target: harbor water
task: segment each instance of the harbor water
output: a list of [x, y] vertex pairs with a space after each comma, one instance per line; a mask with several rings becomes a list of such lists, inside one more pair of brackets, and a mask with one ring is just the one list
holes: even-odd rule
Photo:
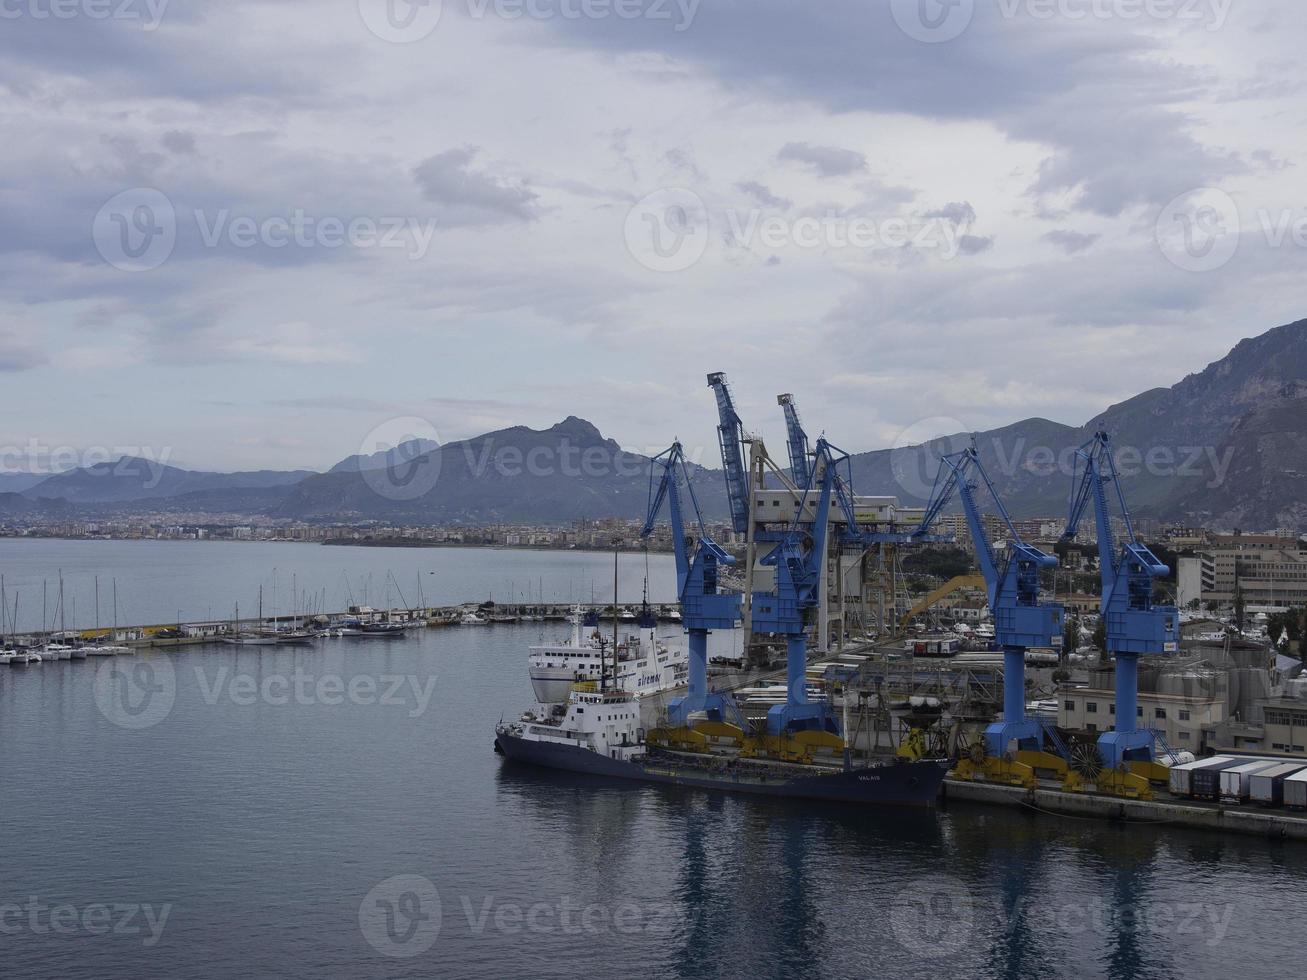
[[[530, 702], [525, 648], [561, 623], [413, 630], [396, 639], [331, 639], [304, 648], [201, 646], [0, 671], [0, 974], [7, 978], [430, 977], [582, 976], [587, 977], [1209, 977], [1286, 975], [1293, 972], [1307, 851], [1291, 843], [956, 805], [935, 813], [886, 812], [637, 786], [595, 786], [568, 776], [512, 768], [492, 752], [492, 725]], [[545, 591], [611, 576], [611, 555], [319, 548], [323, 577], [406, 567], [399, 581], [430, 570], [429, 603], [474, 598], [492, 582], [545, 577]], [[215, 545], [131, 544], [124, 562], [114, 542], [2, 542], [28, 550], [5, 569], [26, 584], [57, 573], [115, 578], [146, 619], [182, 598], [196, 554]], [[288, 558], [300, 546], [227, 545], [237, 553], [203, 589], [248, 593], [276, 565], [311, 577], [314, 557]], [[644, 558], [633, 555], [627, 583], [638, 600]]]

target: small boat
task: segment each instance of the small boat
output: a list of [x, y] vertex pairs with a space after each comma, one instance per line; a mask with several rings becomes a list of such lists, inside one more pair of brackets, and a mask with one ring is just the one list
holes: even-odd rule
[[87, 659], [87, 652], [84, 647], [74, 646], [69, 649], [69, 659], [74, 660], [83, 660]]
[[13, 657], [9, 662], [10, 666], [17, 667], [40, 664], [44, 661], [40, 655], [30, 651], [21, 650], [13, 652]]
[[486, 625], [489, 621], [478, 613], [472, 612], [467, 612], [459, 620], [459, 625], [473, 625], [475, 626]]
[[40, 653], [43, 661], [51, 661], [68, 660], [72, 659], [72, 648], [63, 644], [55, 643], [50, 643], [41, 648]]
[[364, 623], [361, 628], [361, 634], [367, 636], [382, 636], [391, 637], [402, 635], [405, 631], [405, 626], [400, 623], [388, 622]]
[[83, 648], [86, 655], [90, 657], [106, 657], [132, 653], [131, 648], [126, 646], [109, 644], [93, 644]]
[[279, 645], [277, 637], [249, 633], [223, 637], [222, 642], [232, 645], [271, 646]]

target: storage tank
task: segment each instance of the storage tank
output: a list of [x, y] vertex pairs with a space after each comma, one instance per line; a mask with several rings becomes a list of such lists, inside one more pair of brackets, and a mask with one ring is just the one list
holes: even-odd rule
[[1250, 793], [1249, 780], [1254, 774], [1280, 766], [1280, 762], [1276, 760], [1257, 760], [1220, 772], [1220, 797], [1222, 801], [1239, 803], [1247, 801]]
[[1172, 794], [1178, 796], [1190, 796], [1192, 774], [1194, 770], [1224, 762], [1232, 761], [1235, 757], [1225, 756], [1216, 756], [1211, 758], [1186, 763], [1171, 767], [1169, 774], [1169, 787]]
[[1303, 763], [1282, 763], [1274, 767], [1254, 774], [1249, 779], [1249, 796], [1251, 801], [1263, 806], [1281, 806], [1284, 800], [1284, 783], [1286, 778], [1307, 768]]
[[1286, 777], [1283, 784], [1283, 801], [1285, 806], [1294, 809], [1307, 809], [1307, 769]]
[[1230, 758], [1220, 764], [1197, 768], [1192, 772], [1190, 782], [1190, 794], [1191, 798], [1216, 801], [1219, 797], [1221, 790], [1221, 774], [1226, 770], [1248, 764], [1251, 760], [1247, 757]]

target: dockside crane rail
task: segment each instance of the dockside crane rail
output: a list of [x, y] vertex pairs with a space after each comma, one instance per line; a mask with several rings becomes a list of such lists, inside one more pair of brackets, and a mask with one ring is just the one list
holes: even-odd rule
[[[1165, 778], [1156, 768], [1155, 732], [1137, 725], [1138, 656], [1157, 655], [1178, 651], [1178, 612], [1174, 606], [1153, 605], [1154, 580], [1169, 575], [1169, 570], [1137, 536], [1115, 465], [1110, 437], [1106, 431], [1099, 431], [1076, 451], [1069, 519], [1062, 539], [1075, 541], [1086, 509], [1092, 500], [1095, 513], [1102, 590], [1100, 614], [1104, 627], [1106, 648], [1116, 659], [1116, 706], [1114, 731], [1102, 733], [1097, 743], [1102, 764], [1110, 770], [1124, 767], [1146, 778]], [[1115, 543], [1107, 484], [1111, 483], [1125, 532], [1119, 549]]]
[[[681, 443], [677, 442], [652, 460], [648, 511], [639, 537], [646, 539], [652, 534], [665, 502], [668, 506], [677, 578], [677, 594], [681, 607], [683, 625], [688, 635], [688, 685], [686, 695], [672, 701], [668, 710], [669, 724], [683, 727], [692, 713], [705, 712], [709, 721], [724, 721], [732, 709], [723, 696], [709, 692], [707, 678], [707, 636], [711, 629], [734, 629], [740, 617], [741, 595], [718, 591], [720, 566], [735, 564], [734, 557], [714, 541], [708, 533], [689, 475]], [[684, 520], [680, 488], [683, 479], [698, 528], [698, 536], [692, 551]]]
[[[1040, 601], [1040, 572], [1058, 565], [1058, 558], [1024, 542], [980, 460], [974, 441], [970, 448], [941, 456], [941, 463], [923, 519], [913, 536], [920, 538], [930, 533], [930, 529], [956, 493], [960, 499], [985, 585], [997, 642], [1004, 652], [1004, 695], [1003, 720], [987, 726], [984, 741], [986, 774], [1032, 785], [1034, 767], [1065, 770], [1067, 749], [1053, 731], [1038, 720], [1025, 717], [1025, 652], [1028, 647], [1062, 647], [1065, 614], [1061, 605]], [[983, 482], [1010, 537], [999, 559], [986, 531], [975, 493]], [[1054, 745], [1056, 757], [1043, 751], [1046, 736]]]
[[744, 431], [743, 424], [735, 409], [732, 397], [723, 371], [707, 374], [708, 386], [714, 390], [718, 409], [719, 423], [717, 429], [733, 529], [736, 534], [743, 534], [748, 531], [750, 519], [749, 496], [744, 458], [743, 445], [748, 439]]
[[782, 406], [786, 422], [788, 455], [790, 460], [791, 476], [797, 487], [805, 487], [809, 484], [811, 451], [808, 438], [800, 420], [792, 394], [786, 393], [777, 396], [778, 404]]

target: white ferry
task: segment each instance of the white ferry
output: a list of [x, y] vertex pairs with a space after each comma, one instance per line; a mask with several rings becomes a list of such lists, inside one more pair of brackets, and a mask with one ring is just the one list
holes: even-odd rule
[[[574, 608], [571, 616], [572, 632], [569, 642], [531, 646], [529, 650], [529, 673], [536, 699], [542, 705], [562, 704], [567, 701], [575, 683], [596, 682], [600, 679], [601, 655], [608, 659], [608, 676], [612, 679], [613, 663], [611, 641], [596, 628], [583, 638], [580, 608]], [[618, 641], [615, 689], [641, 697], [664, 693], [686, 685], [689, 661], [686, 652], [670, 650], [656, 638], [654, 628], [628, 634]]]

